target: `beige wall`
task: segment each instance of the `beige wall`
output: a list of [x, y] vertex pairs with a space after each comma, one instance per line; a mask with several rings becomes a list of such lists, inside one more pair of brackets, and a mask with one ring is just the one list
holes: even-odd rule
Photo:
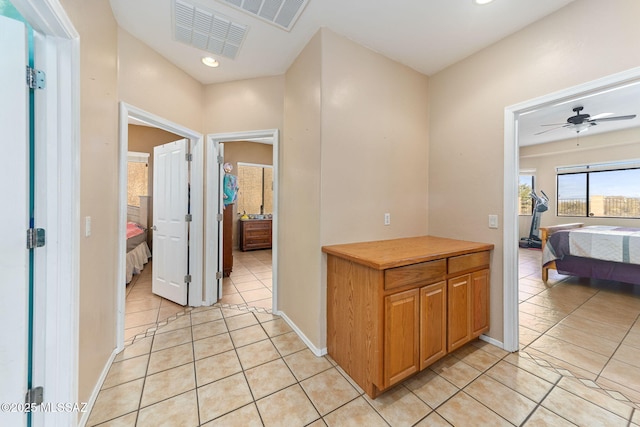
[[[279, 306], [319, 349], [326, 345], [326, 282], [321, 245], [427, 234], [427, 169], [428, 145], [427, 77], [323, 28], [312, 40], [287, 73], [286, 83], [282, 197], [282, 239], [279, 246], [282, 262], [279, 266]], [[383, 226], [384, 212], [391, 212], [392, 226]]]
[[315, 345], [321, 345], [321, 330], [323, 318], [324, 297], [321, 293], [320, 232], [321, 140], [321, 37], [318, 32], [307, 45], [286, 73], [284, 108], [284, 129], [280, 154], [280, 179], [278, 265], [278, 308], [286, 313]]
[[[535, 185], [537, 190], [543, 190], [550, 198], [548, 211], [542, 214], [540, 226], [547, 226], [573, 222], [581, 222], [591, 225], [619, 225], [631, 227], [640, 227], [640, 219], [600, 218], [576, 217], [556, 217], [556, 167], [560, 166], [583, 165], [593, 163], [602, 163], [636, 159], [640, 159], [640, 128], [586, 136], [581, 136], [578, 142], [575, 138], [538, 145], [522, 147], [520, 151], [520, 169], [535, 169]], [[524, 229], [528, 236], [531, 216], [521, 216], [520, 221], [521, 235]]]
[[81, 102], [80, 147], [81, 164], [80, 179], [80, 218], [91, 217], [92, 229], [90, 237], [85, 237], [84, 227], [81, 227], [80, 254], [79, 347], [78, 402], [88, 401], [100, 375], [116, 344], [116, 292], [113, 286], [116, 282], [118, 214], [116, 209], [118, 198], [117, 57], [117, 27], [108, 2], [100, 1], [62, 0], [63, 7], [80, 35]]
[[501, 341], [503, 337], [503, 273], [502, 228], [492, 230], [487, 228], [488, 214], [498, 214], [502, 225], [503, 199], [503, 150], [504, 140], [503, 121], [504, 107], [637, 66], [640, 62], [640, 44], [629, 42], [640, 38], [640, 26], [636, 24], [640, 11], [640, 2], [633, 0], [608, 1], [606, 9], [596, 0], [580, 0], [484, 50], [432, 76], [430, 84], [429, 232], [435, 235], [488, 242], [496, 245], [492, 260], [491, 299], [491, 337]]
[[274, 76], [208, 85], [204, 89], [203, 129], [205, 134], [212, 133], [240, 132], [252, 130], [275, 129], [282, 129], [283, 117], [284, 76]]
[[[321, 241], [322, 245], [423, 235], [427, 233], [428, 208], [427, 203], [428, 177], [428, 77], [361, 46], [329, 30], [322, 30], [322, 132]], [[391, 226], [384, 226], [384, 213], [391, 213]]]
[[202, 108], [204, 97], [203, 85], [137, 39], [123, 29], [118, 28], [118, 90], [119, 100], [195, 131], [201, 133], [203, 115]]
[[[237, 162], [260, 164], [265, 165], [273, 165], [273, 146], [269, 144], [258, 143], [246, 141], [233, 141], [224, 143], [224, 162], [228, 162], [232, 164], [233, 168], [232, 174], [237, 175], [238, 167]], [[238, 234], [237, 227], [238, 217], [237, 202], [230, 207], [233, 209], [233, 247], [238, 249]], [[246, 212], [249, 213], [259, 213], [257, 212]], [[227, 205], [226, 209], [230, 208]]]

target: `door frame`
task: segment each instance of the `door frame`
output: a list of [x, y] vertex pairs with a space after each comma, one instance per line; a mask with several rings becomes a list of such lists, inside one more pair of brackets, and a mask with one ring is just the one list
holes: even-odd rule
[[518, 235], [517, 188], [519, 169], [518, 117], [523, 114], [561, 102], [567, 102], [573, 98], [623, 85], [631, 82], [640, 80], [640, 67], [637, 67], [565, 89], [517, 104], [505, 108], [504, 115], [504, 201], [503, 208], [504, 222], [503, 245], [503, 313], [504, 331], [503, 346], [505, 350], [513, 352], [519, 350], [518, 281]]
[[[46, 229], [46, 246], [36, 250], [34, 300], [34, 385], [43, 385], [48, 402], [77, 402], [78, 396], [79, 298], [80, 254], [79, 247], [80, 229], [80, 37], [58, 0], [42, 0], [38, 2], [27, 0], [11, 0], [14, 6], [34, 29], [35, 63], [36, 68], [45, 70], [47, 77], [47, 88], [36, 92], [35, 148], [37, 152], [35, 177], [36, 183], [36, 227]], [[33, 417], [33, 425], [40, 426], [44, 425], [59, 426], [77, 425], [79, 415], [73, 412], [52, 414], [36, 412]]]
[[[279, 168], [278, 164], [279, 154], [279, 129], [273, 129], [261, 130], [213, 134], [207, 134], [207, 157], [206, 178], [208, 183], [206, 191], [206, 212], [222, 213], [220, 204], [222, 199], [219, 187], [212, 184], [217, 182], [217, 175], [213, 176], [214, 164], [218, 166], [217, 157], [220, 144], [237, 141], [248, 141], [273, 145], [273, 152], [272, 156], [274, 183], [273, 196], [272, 243], [272, 313], [278, 313], [277, 300], [278, 288], [277, 284], [278, 248], [278, 234]], [[217, 233], [216, 217], [212, 214], [207, 214], [206, 223], [205, 258], [205, 301], [207, 305], [213, 305], [217, 300], [217, 284], [216, 273], [218, 269], [218, 259], [221, 259], [221, 253], [214, 257], [215, 253], [214, 248], [221, 248], [222, 232]]]
[[121, 284], [125, 280], [126, 252], [127, 186], [128, 123], [129, 117], [139, 120], [152, 126], [175, 134], [190, 140], [190, 150], [192, 157], [190, 182], [191, 186], [191, 212], [193, 216], [189, 242], [189, 268], [192, 279], [189, 290], [188, 305], [193, 306], [203, 305], [202, 285], [203, 275], [203, 190], [204, 183], [203, 178], [203, 135], [200, 133], [121, 101], [119, 105], [119, 188], [118, 265], [116, 286], [117, 290], [117, 302], [116, 331], [117, 353], [124, 348], [124, 328], [126, 287]]

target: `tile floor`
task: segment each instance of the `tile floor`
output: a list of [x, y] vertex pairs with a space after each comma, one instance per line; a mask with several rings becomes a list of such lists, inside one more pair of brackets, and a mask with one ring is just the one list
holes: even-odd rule
[[520, 317], [520, 349], [532, 357], [544, 360], [556, 368], [567, 371], [593, 386], [620, 393], [633, 402], [640, 405], [640, 320], [640, 289], [629, 284], [602, 280], [593, 280], [561, 275], [550, 269], [550, 279], [546, 285], [540, 280], [540, 264], [541, 250], [520, 249], [519, 311]]
[[[220, 305], [188, 309], [136, 339], [114, 360], [89, 419], [88, 426], [396, 426], [547, 426], [618, 426], [640, 425], [640, 411], [636, 410], [635, 390], [640, 384], [631, 367], [629, 354], [640, 339], [634, 337], [636, 317], [631, 320], [638, 301], [636, 296], [611, 284], [589, 284], [555, 275], [548, 286], [539, 283], [533, 254], [523, 254], [521, 287], [522, 351], [511, 354], [482, 341], [474, 341], [374, 400], [369, 399], [328, 356], [316, 357], [281, 318], [256, 307]], [[601, 341], [618, 336], [620, 343], [597, 375], [587, 369], [597, 369], [598, 357], [584, 356], [611, 348], [612, 344]], [[620, 317], [609, 315], [612, 303]], [[603, 338], [600, 329], [613, 331]], [[616, 356], [625, 343], [630, 348]], [[628, 330], [622, 339], [619, 328]], [[615, 384], [626, 388], [616, 392]]]
[[272, 252], [269, 248], [268, 250], [258, 250], [243, 252], [234, 250], [233, 254], [234, 260], [232, 272], [229, 277], [223, 279], [223, 297], [220, 302], [226, 304], [244, 305], [272, 310]]
[[[249, 252], [234, 251], [234, 267], [230, 276], [223, 279], [223, 297], [220, 302], [225, 304], [263, 308], [271, 311], [272, 305], [272, 250], [258, 250]], [[136, 335], [145, 333], [146, 331], [180, 312], [184, 312], [184, 307], [153, 294], [151, 290], [151, 283], [152, 261], [150, 261], [139, 275], [134, 275], [131, 282], [127, 285], [125, 305], [125, 341], [131, 341]]]

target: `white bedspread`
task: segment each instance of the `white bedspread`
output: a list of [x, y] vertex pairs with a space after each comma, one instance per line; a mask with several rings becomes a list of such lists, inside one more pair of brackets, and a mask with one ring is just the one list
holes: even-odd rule
[[131, 281], [134, 274], [139, 274], [143, 270], [144, 266], [148, 261], [151, 256], [150, 250], [146, 242], [143, 242], [135, 248], [126, 254], [126, 283], [129, 283]]
[[570, 251], [571, 255], [625, 263], [640, 264], [640, 232], [633, 232], [622, 230], [618, 227], [614, 226], [591, 226], [573, 230], [569, 234]]

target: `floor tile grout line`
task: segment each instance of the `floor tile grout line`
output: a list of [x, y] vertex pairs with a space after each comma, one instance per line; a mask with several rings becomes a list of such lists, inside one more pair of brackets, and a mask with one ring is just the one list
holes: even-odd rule
[[[639, 314], [629, 328], [622, 339], [621, 339], [616, 348], [611, 355], [601, 370], [596, 376], [596, 381], [600, 378], [602, 374], [608, 365], [614, 358], [614, 357], [618, 350], [622, 346], [624, 341], [627, 337], [631, 331], [633, 327], [638, 321], [640, 318], [640, 314]], [[617, 381], [609, 380], [615, 382]]]
[[[608, 388], [604, 388], [599, 384], [597, 382], [593, 381], [598, 387], [598, 390], [602, 392], [617, 401], [625, 404], [629, 404], [633, 409], [638, 403], [627, 397], [626, 393], [618, 390], [610, 390], [616, 392], [623, 396], [628, 401], [623, 401], [614, 398], [607, 393]], [[576, 311], [583, 306], [598, 296], [602, 291], [602, 289], [599, 289], [591, 295], [576, 308], [572, 313]], [[530, 347], [533, 349], [532, 344], [544, 335], [548, 333], [550, 329], [551, 329], [561, 322], [557, 322], [556, 324], [542, 333], [534, 340], [523, 348], [525, 350]], [[574, 376], [577, 380], [586, 379], [580, 375], [576, 374], [574, 370], [563, 368], [561, 368], [566, 370]], [[552, 288], [561, 284], [568, 281], [571, 276], [566, 276], [553, 285]], [[609, 357], [607, 362], [601, 370], [600, 372], [602, 372], [613, 358], [615, 352]], [[572, 362], [568, 362], [562, 359], [558, 359], [563, 362], [579, 369], [585, 369], [574, 365]], [[555, 366], [555, 363], [550, 362], [547, 360], [545, 360], [556, 372], [559, 368]], [[633, 326], [637, 321], [640, 316], [640, 314], [627, 330], [626, 337]], [[581, 348], [585, 348], [578, 345], [573, 344], [567, 341], [557, 338], [569, 344]], [[596, 381], [600, 376], [600, 374], [594, 373], [592, 374], [596, 375]], [[538, 295], [545, 291], [542, 291], [537, 294]], [[555, 357], [557, 356], [548, 355], [551, 357]], [[620, 343], [625, 339], [623, 338]], [[519, 278], [520, 281], [523, 278]], [[582, 315], [577, 317], [583, 317]], [[535, 273], [530, 274], [534, 275]], [[547, 354], [542, 352], [540, 353]], [[563, 320], [567, 318], [565, 317]]]
[[553, 413], [557, 416], [571, 423], [571, 421], [567, 419], [560, 414], [558, 414], [550, 409], [542, 405], [542, 404], [556, 387], [564, 376], [560, 376], [555, 383], [551, 383], [552, 387], [548, 391], [540, 400], [541, 401], [537, 402], [535, 407], [520, 425], [525, 426], [527, 422], [536, 411], [541, 407]]

